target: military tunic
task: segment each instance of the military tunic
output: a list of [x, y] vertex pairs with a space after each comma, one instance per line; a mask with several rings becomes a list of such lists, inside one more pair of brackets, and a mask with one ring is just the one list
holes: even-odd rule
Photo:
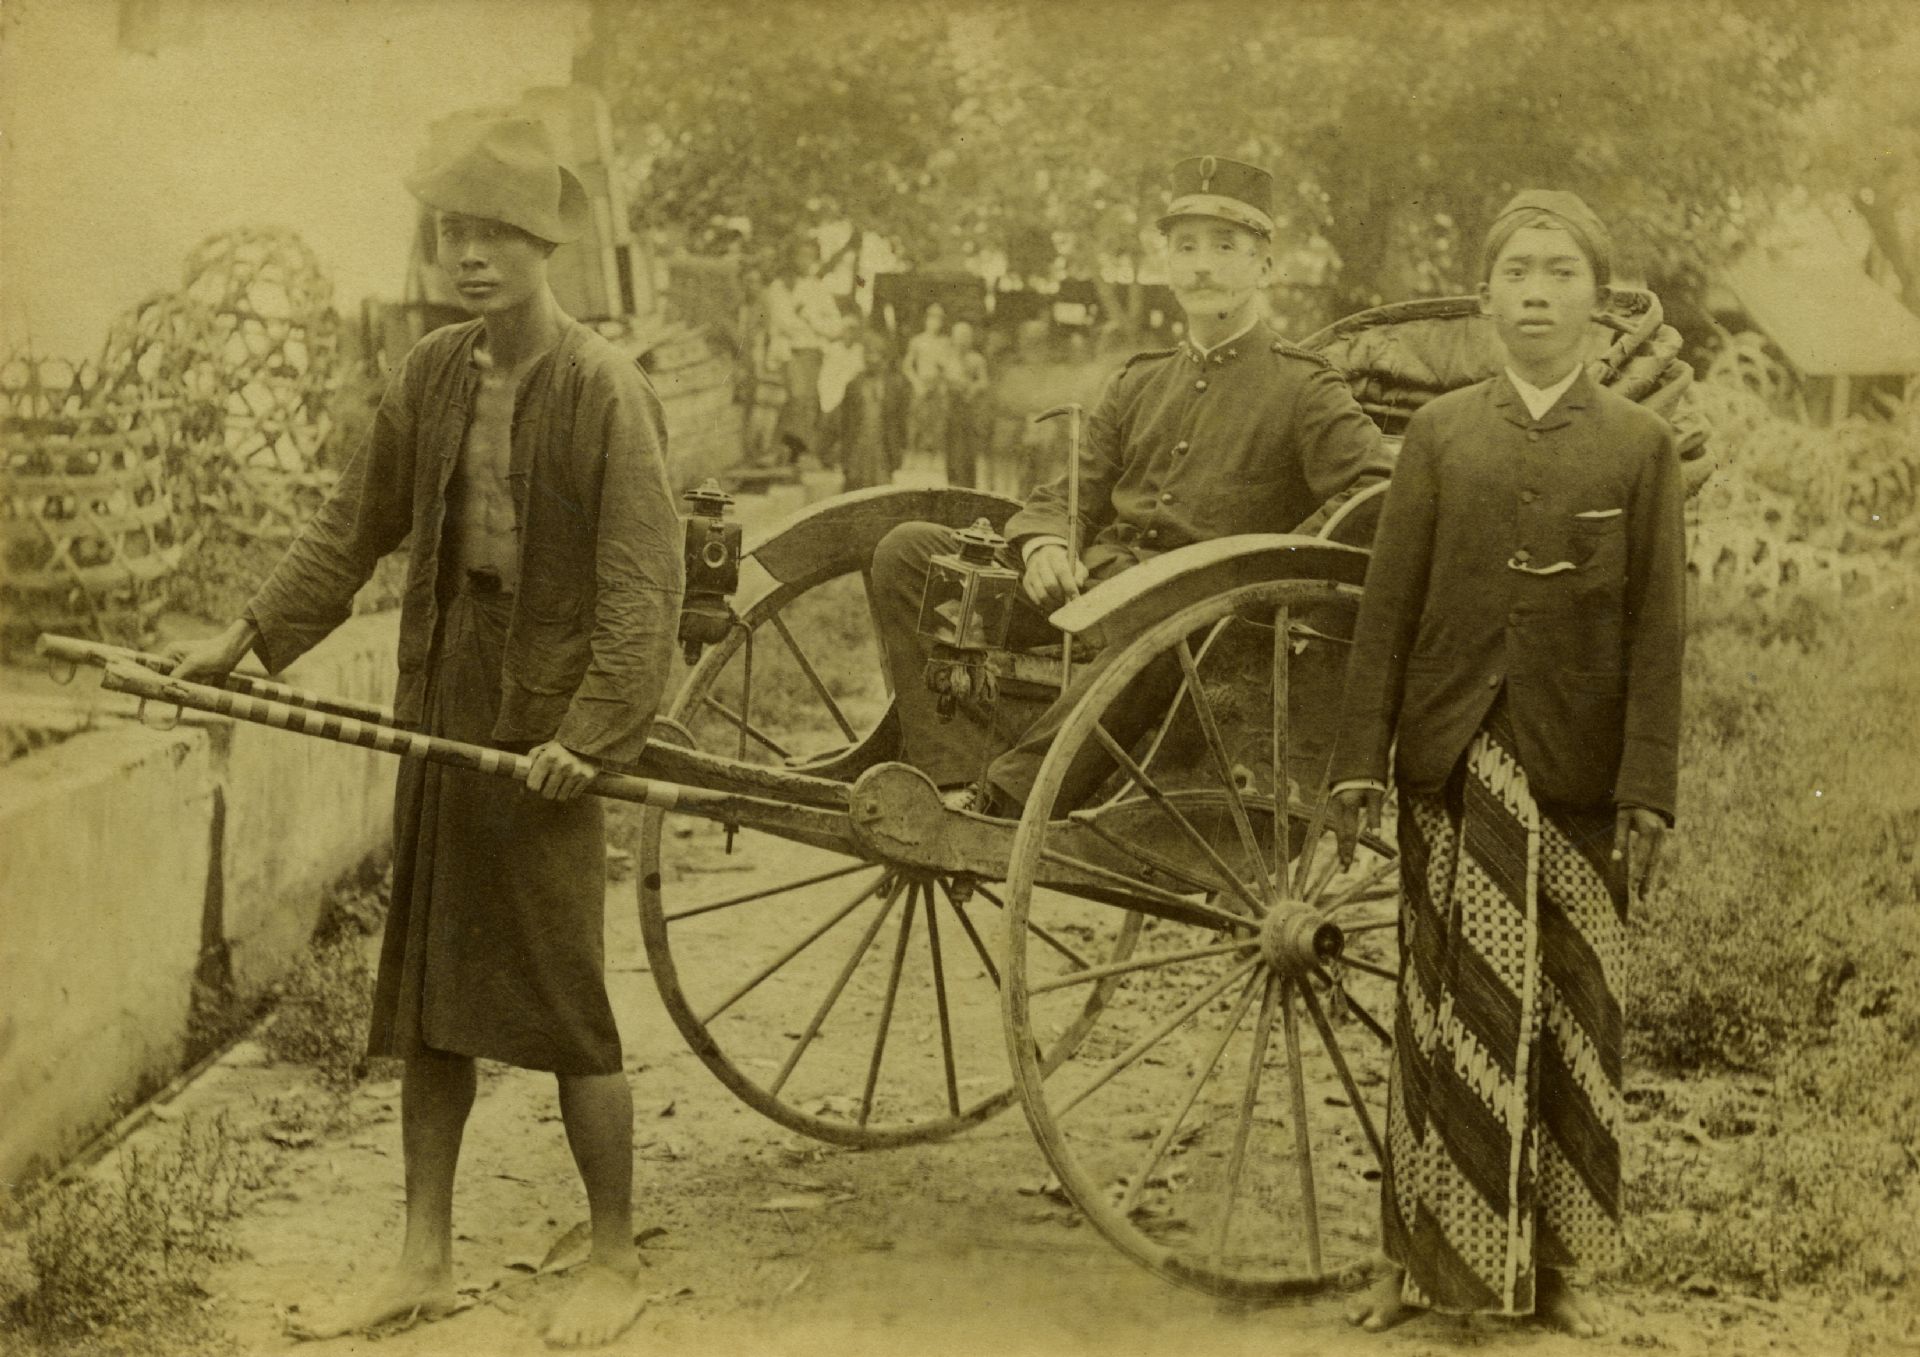
[[[1287, 344], [1262, 321], [1238, 337], [1205, 353], [1190, 345], [1138, 354], [1110, 380], [1089, 419], [1080, 459], [1081, 558], [1096, 582], [1179, 546], [1234, 534], [1292, 531], [1391, 469], [1377, 429], [1359, 407], [1342, 377], [1325, 359]], [[1006, 711], [987, 717], [966, 708], [942, 723], [922, 678], [927, 653], [915, 627], [927, 564], [934, 553], [953, 549], [951, 533], [933, 524], [903, 524], [883, 539], [874, 556], [875, 604], [891, 669], [906, 758], [943, 786], [971, 781], [991, 759], [987, 777], [1007, 804], [1023, 801], [1053, 736], [1097, 667], [1078, 669], [1074, 688], [1018, 731], [1009, 731]], [[1036, 537], [1067, 537], [1065, 476], [1037, 489], [1004, 530], [1015, 549]], [[1023, 599], [1011, 643], [1032, 644], [1059, 636]], [[1142, 676], [1128, 700], [1151, 720], [1167, 700]]]
[[[1391, 469], [1377, 429], [1360, 408], [1342, 376], [1324, 358], [1288, 344], [1262, 321], [1238, 338], [1206, 354], [1189, 344], [1137, 355], [1112, 378], [1089, 419], [1080, 460], [1081, 558], [1096, 578], [1180, 546], [1236, 533], [1292, 531], [1366, 476], [1384, 476]], [[1065, 476], [1036, 490], [1027, 506], [1007, 523], [1006, 534], [1017, 546], [1025, 537], [1066, 534]]]

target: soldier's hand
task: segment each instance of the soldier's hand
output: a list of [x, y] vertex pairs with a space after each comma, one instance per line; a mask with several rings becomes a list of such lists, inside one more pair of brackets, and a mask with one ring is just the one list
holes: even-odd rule
[[1051, 612], [1080, 593], [1088, 577], [1085, 564], [1071, 558], [1065, 544], [1045, 543], [1028, 552], [1023, 580], [1023, 588], [1029, 600], [1044, 611]]
[[241, 618], [214, 636], [170, 644], [163, 653], [174, 663], [169, 676], [189, 680], [223, 677], [234, 668], [253, 646], [258, 634], [250, 622]]
[[1655, 886], [1665, 838], [1668, 832], [1664, 818], [1656, 812], [1641, 806], [1620, 805], [1616, 814], [1616, 830], [1612, 855], [1613, 860], [1624, 862], [1630, 898], [1645, 898]]
[[578, 796], [594, 778], [598, 770], [592, 762], [574, 753], [556, 741], [550, 740], [536, 747], [530, 754], [531, 764], [526, 780], [527, 789], [550, 800], [569, 801]]
[[1367, 832], [1376, 833], [1380, 830], [1384, 795], [1378, 787], [1348, 787], [1333, 793], [1330, 799], [1328, 824], [1336, 838], [1338, 859], [1342, 868], [1351, 867], [1363, 819]]

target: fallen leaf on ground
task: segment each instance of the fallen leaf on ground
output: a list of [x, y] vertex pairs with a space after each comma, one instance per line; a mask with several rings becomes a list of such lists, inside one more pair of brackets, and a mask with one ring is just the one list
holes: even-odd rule
[[658, 1111], [657, 1116], [661, 1118], [667, 1118], [675, 1115], [677, 1105], [677, 1101], [669, 1101]]
[[542, 1274], [566, 1270], [586, 1260], [591, 1249], [591, 1229], [588, 1221], [580, 1221], [556, 1240], [540, 1263], [538, 1270]]
[[816, 1210], [855, 1200], [855, 1194], [849, 1192], [829, 1195], [811, 1194], [788, 1194], [772, 1198], [754, 1209], [761, 1211]]
[[1066, 1204], [1070, 1204], [1070, 1200], [1058, 1178], [1050, 1174], [1045, 1179], [1038, 1182], [1020, 1186], [1017, 1190], [1020, 1195], [1033, 1196], [1042, 1196]]
[[779, 1294], [783, 1297], [790, 1296], [800, 1288], [810, 1278], [813, 1268], [809, 1265], [801, 1270], [799, 1274], [783, 1287]]
[[270, 1126], [264, 1129], [265, 1138], [277, 1144], [291, 1148], [302, 1148], [312, 1145], [317, 1138], [314, 1132], [308, 1129], [279, 1126]]

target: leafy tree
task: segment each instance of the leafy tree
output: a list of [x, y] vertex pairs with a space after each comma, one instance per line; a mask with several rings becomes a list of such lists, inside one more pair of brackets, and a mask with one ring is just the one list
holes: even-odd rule
[[[1696, 290], [1705, 268], [1749, 236], [1775, 194], [1806, 181], [1816, 108], [1848, 97], [1847, 66], [1897, 26], [1896, 1], [1614, 0], [1577, 7], [1526, 0], [1299, 0], [1259, 4], [1243, 0], [982, 0], [945, 10], [920, 0], [619, 5], [603, 0], [599, 65], [630, 150], [645, 167], [649, 219], [695, 224], [716, 213], [741, 213], [773, 231], [836, 212], [893, 237], [918, 261], [972, 249], [1000, 250], [1023, 272], [1043, 271], [1052, 251], [1080, 276], [1142, 254], [1167, 163], [1200, 150], [1255, 160], [1275, 169], [1283, 248], [1313, 243], [1332, 262], [1322, 311], [1330, 317], [1385, 299], [1471, 287], [1477, 241], [1498, 204], [1521, 185], [1573, 187], [1615, 226], [1624, 270], [1648, 276], [1670, 299]], [[1912, 112], [1887, 80], [1885, 101]]]
[[1846, 74], [1806, 110], [1801, 148], [1804, 157], [1803, 178], [1809, 187], [1844, 194], [1858, 210], [1899, 283], [1908, 307], [1920, 310], [1920, 27], [1914, 26], [1908, 0], [1873, 0], [1858, 6], [1862, 22], [1841, 35], [1842, 52], [1835, 65]]
[[951, 152], [953, 91], [943, 22], [935, 5], [918, 0], [831, 2], [826, 0], [601, 0], [595, 11], [593, 51], [583, 73], [607, 94], [624, 155], [642, 179], [634, 210], [641, 224], [678, 229], [696, 237], [722, 218], [746, 218], [758, 239], [778, 240], [819, 221], [849, 218], [925, 253], [939, 236], [938, 204], [926, 191], [932, 161]]

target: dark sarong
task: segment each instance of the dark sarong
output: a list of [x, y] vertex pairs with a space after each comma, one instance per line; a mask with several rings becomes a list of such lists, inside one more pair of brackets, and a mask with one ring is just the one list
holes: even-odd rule
[[1521, 768], [1504, 703], [1475, 738], [1451, 783], [1438, 794], [1400, 793], [1402, 964], [1390, 1082], [1383, 1216], [1386, 1253], [1406, 1271], [1406, 1301], [1448, 1313], [1530, 1314], [1539, 1268], [1598, 1270], [1614, 1264], [1619, 1250], [1622, 1008], [1616, 994], [1625, 947], [1626, 893], [1621, 865], [1610, 861], [1614, 823], [1612, 810], [1573, 810], [1536, 804]]
[[[616, 1074], [621, 1068], [619, 1037], [603, 981], [605, 853], [602, 807], [594, 796], [553, 803], [502, 777], [408, 759], [399, 773], [395, 811], [393, 900], [383, 939], [369, 1047], [373, 1055], [406, 1055], [424, 1048], [565, 1074]], [[434, 735], [487, 745], [499, 708], [503, 645], [512, 596], [460, 590], [446, 601], [429, 676], [423, 729]]]

